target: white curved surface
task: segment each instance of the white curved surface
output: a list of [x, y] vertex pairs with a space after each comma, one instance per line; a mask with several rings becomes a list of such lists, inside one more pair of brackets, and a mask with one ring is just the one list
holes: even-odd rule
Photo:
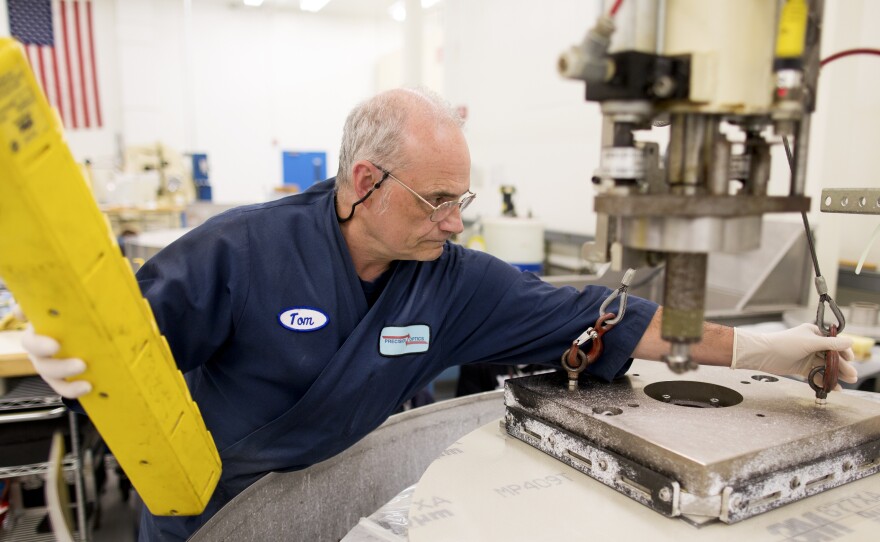
[[508, 436], [497, 419], [461, 438], [428, 468], [417, 485], [409, 515], [409, 538], [411, 542], [470, 541], [502, 540], [506, 542], [545, 540], [644, 540], [678, 542], [682, 540], [729, 541], [833, 540], [876, 541], [880, 530], [880, 475], [871, 476], [732, 525], [716, 523], [697, 528], [679, 519], [666, 518], [543, 453]]
[[340, 539], [363, 517], [367, 516], [414, 482], [449, 443], [504, 413], [502, 392], [498, 390], [443, 401], [394, 415], [382, 425], [346, 451], [325, 461], [299, 471], [267, 474], [232, 500], [190, 538], [191, 542], [239, 542], [246, 541], [309, 542]]

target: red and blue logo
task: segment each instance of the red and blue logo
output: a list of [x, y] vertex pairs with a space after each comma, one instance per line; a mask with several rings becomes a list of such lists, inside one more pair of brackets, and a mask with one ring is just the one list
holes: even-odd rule
[[426, 352], [429, 348], [430, 344], [430, 329], [427, 325], [417, 324], [419, 325], [401, 326], [391, 326], [383, 328], [380, 334], [379, 341], [379, 349], [381, 355], [388, 356], [396, 356]]

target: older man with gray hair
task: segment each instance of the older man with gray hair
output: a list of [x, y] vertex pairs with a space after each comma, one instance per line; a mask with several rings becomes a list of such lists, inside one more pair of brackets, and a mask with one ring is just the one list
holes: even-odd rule
[[[191, 517], [155, 517], [145, 510], [141, 525], [141, 540], [184, 540], [243, 489], [269, 472], [301, 469], [340, 453], [382, 423], [402, 403], [452, 365], [484, 362], [557, 365], [561, 351], [598, 317], [599, 307], [610, 291], [602, 287], [556, 288], [493, 257], [449, 242], [451, 236], [463, 230], [461, 212], [475, 197], [470, 188], [470, 156], [457, 114], [432, 92], [399, 89], [385, 92], [355, 107], [345, 124], [337, 177], [281, 200], [234, 209], [209, 220], [149, 260], [138, 273], [138, 281], [213, 436], [223, 460], [223, 475], [204, 514]], [[804, 374], [819, 361], [816, 352], [832, 349], [847, 351], [848, 339], [820, 337], [814, 327], [795, 328], [770, 339], [706, 323], [704, 340], [691, 351], [700, 363], [757, 368], [782, 374]], [[659, 307], [650, 301], [630, 297], [625, 318], [604, 336], [605, 354], [586, 371], [606, 382], [625, 374], [634, 356], [658, 360], [667, 347], [659, 336]], [[73, 399], [90, 391], [90, 383], [76, 379], [86, 362], [51, 358], [59, 346], [52, 338], [30, 335], [26, 343], [39, 372], [60, 394]], [[852, 381], [856, 371], [842, 362], [841, 378]]]

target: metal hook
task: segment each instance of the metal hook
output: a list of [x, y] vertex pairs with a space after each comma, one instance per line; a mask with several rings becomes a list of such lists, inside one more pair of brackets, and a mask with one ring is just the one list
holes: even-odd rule
[[635, 274], [635, 269], [629, 268], [624, 275], [619, 288], [611, 293], [603, 302], [599, 311], [600, 315], [606, 314], [606, 310], [617, 297], [620, 296], [620, 307], [617, 316], [613, 319], [606, 322], [607, 325], [613, 325], [618, 323], [623, 317], [625, 312], [628, 295], [627, 291]]
[[[825, 405], [828, 394], [836, 387], [838, 380], [840, 354], [835, 350], [830, 350], [825, 353], [825, 363], [814, 367], [810, 372], [808, 378], [808, 384], [815, 393], [816, 397], [816, 403], [820, 405]], [[837, 326], [831, 325], [829, 336], [833, 337], [837, 336]], [[816, 383], [815, 377], [820, 375], [822, 376], [822, 381], [821, 385]]]
[[816, 324], [826, 336], [830, 335], [832, 326], [826, 326], [824, 322], [825, 303], [828, 304], [837, 321], [836, 327], [838, 332], [842, 331], [845, 326], [845, 318], [842, 312], [834, 300], [827, 294], [820, 296], [817, 312]]
[[[564, 352], [561, 358], [562, 367], [568, 373], [568, 389], [573, 390], [577, 387], [577, 383], [580, 373], [589, 365], [593, 363], [602, 355], [604, 348], [602, 337], [615, 326], [609, 322], [615, 317], [615, 313], [603, 313], [594, 325], [590, 327], [576, 339], [572, 343], [571, 347]], [[593, 341], [587, 354], [579, 347], [589, 341]]]
[[833, 299], [828, 293], [827, 283], [822, 275], [815, 277], [814, 282], [816, 290], [819, 295], [819, 300], [817, 312], [816, 324], [825, 335], [829, 336], [831, 332], [831, 327], [824, 324], [824, 304], [827, 302], [837, 320], [837, 332], [842, 332], [845, 326], [845, 319], [841, 311]]

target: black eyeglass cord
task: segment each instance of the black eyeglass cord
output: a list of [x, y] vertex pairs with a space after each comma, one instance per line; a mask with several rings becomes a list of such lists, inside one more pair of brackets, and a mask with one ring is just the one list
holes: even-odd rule
[[339, 224], [344, 223], [352, 219], [355, 211], [355, 207], [365, 201], [375, 190], [379, 189], [384, 181], [389, 177], [390, 173], [387, 171], [380, 169], [383, 173], [382, 178], [361, 198], [352, 204], [350, 212], [348, 216], [344, 218], [337, 215], [337, 220]]

